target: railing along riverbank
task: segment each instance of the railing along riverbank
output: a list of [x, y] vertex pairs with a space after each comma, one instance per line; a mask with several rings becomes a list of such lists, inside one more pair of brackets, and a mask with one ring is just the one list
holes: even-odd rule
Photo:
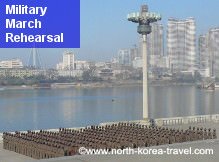
[[203, 115], [191, 116], [181, 117], [165, 118], [155, 119], [155, 123], [160, 126], [166, 126], [175, 125], [190, 124], [194, 124], [210, 122], [215, 122], [215, 123], [219, 122], [219, 114], [214, 114], [212, 115]]
[[[180, 117], [162, 118], [154, 119], [154, 123], [159, 126], [171, 126], [175, 125], [192, 124], [204, 123], [211, 122], [218, 123], [219, 121], [219, 114], [214, 114], [210, 115], [204, 115], [190, 116]], [[148, 125], [150, 124], [150, 122], [146, 120], [136, 120], [132, 121], [124, 121], [112, 122], [100, 123], [100, 125], [109, 125], [119, 123], [121, 122], [126, 123], [138, 123]], [[55, 132], [59, 131], [59, 129], [48, 129], [47, 131]], [[0, 144], [2, 141], [2, 137], [3, 133], [0, 133]], [[76, 127], [74, 128], [70, 128], [73, 129], [80, 129], [84, 127]], [[27, 131], [22, 131], [25, 132]], [[39, 129], [38, 131], [40, 131]]]

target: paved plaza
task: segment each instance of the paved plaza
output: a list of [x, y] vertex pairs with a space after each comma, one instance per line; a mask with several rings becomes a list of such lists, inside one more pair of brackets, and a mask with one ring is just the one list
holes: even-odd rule
[[[160, 148], [164, 149], [169, 148], [186, 148], [186, 149], [191, 147], [194, 149], [198, 148], [202, 149], [206, 149], [206, 148], [215, 150], [213, 155], [157, 155], [136, 155], [138, 154], [132, 155], [84, 155], [78, 156], [57, 158], [53, 159], [37, 160], [18, 154], [17, 153], [5, 150], [2, 148], [2, 144], [0, 141], [0, 162], [143, 162], [147, 161], [160, 162], [168, 162], [172, 161], [183, 162], [187, 161], [196, 162], [218, 162], [219, 156], [218, 151], [219, 153], [219, 140], [217, 139], [215, 140], [197, 141], [185, 143], [169, 145], [155, 146], [150, 148]], [[205, 122], [207, 123], [188, 124], [169, 126], [168, 127], [174, 128], [185, 129], [191, 126], [210, 128], [215, 128], [219, 131], [219, 124], [214, 122]]]

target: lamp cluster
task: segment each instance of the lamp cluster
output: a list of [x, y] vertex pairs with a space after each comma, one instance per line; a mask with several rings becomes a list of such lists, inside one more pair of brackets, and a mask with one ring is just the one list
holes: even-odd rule
[[147, 5], [143, 5], [141, 9], [141, 12], [136, 12], [128, 14], [127, 17], [128, 21], [134, 22], [135, 23], [139, 23], [138, 29], [138, 33], [144, 35], [150, 34], [152, 30], [151, 31], [151, 27], [150, 23], [156, 22], [160, 20], [161, 20], [161, 15], [157, 13], [152, 12], [148, 12], [148, 8]]

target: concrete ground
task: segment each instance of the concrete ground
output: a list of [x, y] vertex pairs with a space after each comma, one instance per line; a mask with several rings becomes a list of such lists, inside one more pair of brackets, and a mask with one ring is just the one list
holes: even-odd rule
[[[153, 148], [161, 148], [166, 151], [166, 148], [170, 148], [174, 149], [178, 148], [182, 149], [187, 149], [192, 148], [192, 150], [197, 148], [200, 149], [213, 149], [214, 153], [213, 155], [166, 155], [168, 154], [160, 155], [136, 155], [138, 154], [132, 155], [86, 155], [80, 156], [66, 157], [53, 159], [39, 160], [35, 160], [30, 158], [10, 151], [4, 150], [2, 148], [2, 144], [0, 140], [0, 162], [147, 162], [145, 161], [152, 162], [186, 162], [184, 161], [191, 162], [218, 162], [219, 160], [219, 140], [217, 139], [218, 140], [213, 140], [199, 141], [179, 144], [167, 145], [152, 147]], [[197, 124], [181, 125], [175, 125], [170, 127], [177, 128], [182, 128], [187, 129], [190, 125], [192, 126], [208, 128], [215, 128], [219, 131], [219, 124], [217, 123], [210, 122], [206, 123]]]
[[3, 149], [3, 145], [4, 144], [0, 143], [0, 162], [23, 162], [33, 160], [33, 159], [22, 155], [18, 154], [17, 153], [6, 150]]
[[197, 148], [210, 148], [214, 150], [214, 155], [111, 155], [91, 156], [87, 156], [89, 155], [83, 156], [78, 156], [65, 158], [46, 160], [42, 160], [42, 162], [93, 162], [147, 162], [186, 162], [184, 161], [191, 162], [218, 162], [219, 160], [219, 153], [218, 155], [219, 147], [219, 141], [204, 141], [206, 142], [201, 142], [181, 144], [177, 145], [158, 147], [153, 147], [156, 148], [161, 148], [165, 149], [166, 147], [173, 148], [190, 148], [188, 147]]

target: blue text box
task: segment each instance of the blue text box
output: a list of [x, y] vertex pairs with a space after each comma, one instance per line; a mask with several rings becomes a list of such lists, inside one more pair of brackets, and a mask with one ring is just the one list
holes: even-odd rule
[[[80, 0], [2, 0], [0, 4], [0, 48], [31, 48], [35, 46], [38, 48], [80, 48]], [[46, 11], [44, 16], [42, 16], [43, 12], [42, 11]], [[47, 9], [45, 10], [45, 6]]]

